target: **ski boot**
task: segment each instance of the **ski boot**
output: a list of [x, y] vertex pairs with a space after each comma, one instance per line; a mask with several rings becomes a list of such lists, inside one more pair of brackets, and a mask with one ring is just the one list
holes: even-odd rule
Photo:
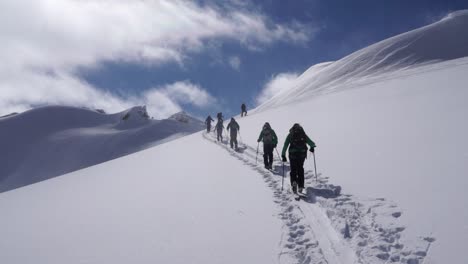
[[298, 183], [294, 182], [292, 184], [292, 190], [294, 194], [297, 194], [297, 184]]

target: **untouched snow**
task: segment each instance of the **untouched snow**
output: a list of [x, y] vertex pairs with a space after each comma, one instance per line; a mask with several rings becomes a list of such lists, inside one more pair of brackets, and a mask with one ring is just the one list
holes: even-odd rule
[[83, 170], [1, 194], [0, 203], [2, 214], [0, 221], [0, 253], [3, 263], [12, 264], [96, 263], [277, 263], [281, 233], [281, 221], [273, 216], [277, 211], [271, 199], [271, 193], [254, 171], [247, 167], [240, 166], [237, 160], [231, 158], [225, 151], [203, 139], [199, 133]]
[[202, 129], [202, 123], [188, 116], [184, 113], [180, 113], [166, 120], [152, 120], [147, 118], [145, 107], [135, 107], [120, 113], [108, 115], [85, 109], [69, 107], [52, 106], [31, 110], [24, 113], [8, 117], [0, 118], [0, 143], [2, 154], [2, 166], [0, 166], [0, 192], [9, 190], [53, 177], [122, 156]]
[[387, 79], [395, 77], [391, 75], [399, 71], [410, 69], [423, 65], [456, 59], [468, 56], [468, 10], [456, 11], [438, 22], [379, 42], [356, 52], [336, 62], [314, 65], [300, 76], [293, 87], [281, 93], [259, 107], [258, 110], [273, 108], [284, 104], [295, 103], [299, 100], [304, 100], [314, 96], [361, 86], [383, 78]]

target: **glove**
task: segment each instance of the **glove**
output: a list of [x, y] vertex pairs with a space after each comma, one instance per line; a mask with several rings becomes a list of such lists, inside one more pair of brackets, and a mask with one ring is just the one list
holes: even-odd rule
[[273, 144], [275, 145], [272, 147], [276, 148], [277, 146], [277, 144]]
[[312, 147], [308, 150], [313, 153], [314, 153], [314, 147]]
[[260, 142], [261, 140], [262, 139], [258, 139], [257, 142]]
[[287, 162], [286, 156], [284, 155], [282, 155], [282, 160], [283, 162]]

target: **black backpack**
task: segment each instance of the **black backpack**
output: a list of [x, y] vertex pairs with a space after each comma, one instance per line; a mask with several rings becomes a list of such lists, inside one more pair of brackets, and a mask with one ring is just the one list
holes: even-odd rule
[[268, 129], [264, 129], [263, 134], [263, 141], [264, 143], [271, 144], [273, 141], [273, 134], [271, 130], [271, 129], [266, 128]]
[[302, 127], [300, 126], [293, 126], [290, 130], [290, 140], [291, 148], [298, 149], [307, 149], [306, 142], [306, 135]]

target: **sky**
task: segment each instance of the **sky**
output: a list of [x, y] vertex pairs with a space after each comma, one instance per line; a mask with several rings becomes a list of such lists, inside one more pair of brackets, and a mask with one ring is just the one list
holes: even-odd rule
[[238, 114], [243, 101], [251, 109], [272, 97], [278, 92], [291, 86], [297, 76], [316, 63], [337, 60], [371, 44], [395, 35], [438, 21], [452, 11], [468, 8], [468, 1], [454, 0], [403, 1], [365, 0], [296, 0], [292, 1], [272, 0], [257, 1], [243, 0], [200, 0], [196, 1], [168, 0], [139, 1], [131, 0], [9, 0], [0, 2], [0, 95], [0, 115], [23, 111], [45, 105], [67, 105], [105, 110], [111, 114], [136, 105], [146, 105], [151, 116], [160, 119], [183, 110], [201, 118], [222, 111], [227, 118]]

